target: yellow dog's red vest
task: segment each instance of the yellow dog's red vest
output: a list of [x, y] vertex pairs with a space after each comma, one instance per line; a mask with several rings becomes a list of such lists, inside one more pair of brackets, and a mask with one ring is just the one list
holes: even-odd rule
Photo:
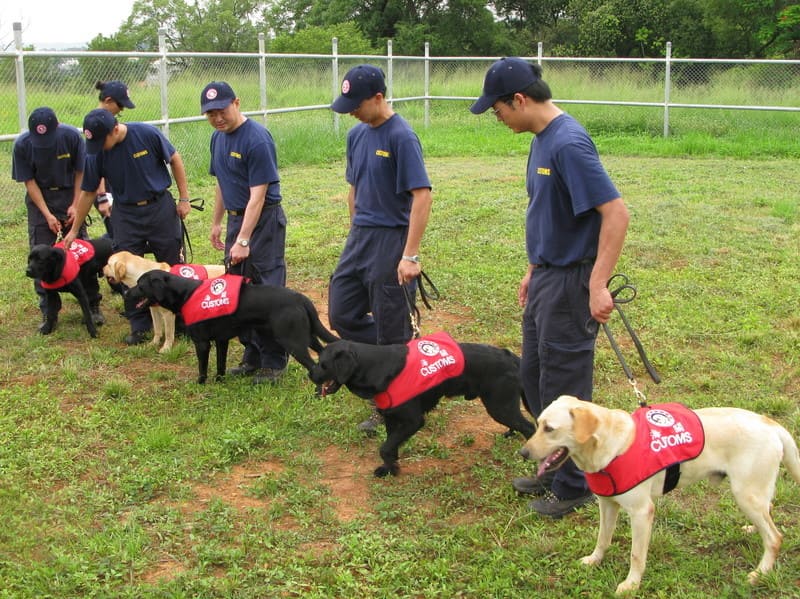
[[95, 254], [94, 246], [83, 240], [77, 239], [72, 242], [68, 251], [65, 251], [63, 242], [56, 243], [53, 247], [59, 249], [65, 253], [65, 260], [61, 275], [56, 281], [48, 283], [41, 280], [41, 286], [46, 289], [59, 289], [71, 283], [77, 278], [81, 266], [93, 258]]
[[[663, 470], [695, 458], [702, 452], [704, 445], [704, 432], [702, 424], [696, 413], [679, 403], [666, 403], [637, 409], [632, 415], [636, 426], [636, 438], [627, 451], [613, 460], [601, 471], [585, 474], [588, 485], [592, 492], [601, 496], [612, 496], [622, 494], [648, 478]], [[678, 483], [676, 478], [668, 489], [665, 483], [665, 493]]]
[[229, 315], [236, 311], [239, 302], [240, 290], [245, 277], [227, 274], [220, 277], [203, 281], [193, 293], [181, 309], [181, 314], [186, 325], [190, 325], [205, 320]]
[[189, 279], [200, 280], [208, 280], [208, 272], [204, 265], [190, 264], [176, 264], [170, 267], [170, 273]]
[[376, 395], [374, 399], [377, 407], [382, 410], [395, 407], [449, 379], [461, 375], [464, 369], [464, 357], [459, 345], [447, 333], [440, 332], [409, 341], [405, 367], [390, 384], [386, 390]]

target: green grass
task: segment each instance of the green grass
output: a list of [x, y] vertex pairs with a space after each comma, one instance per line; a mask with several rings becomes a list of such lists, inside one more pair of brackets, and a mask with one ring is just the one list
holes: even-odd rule
[[[401, 452], [401, 476], [386, 481], [371, 478], [380, 440], [361, 437], [354, 426], [368, 411], [363, 401], [344, 391], [320, 400], [295, 361], [281, 385], [254, 389], [246, 380], [197, 386], [194, 350], [185, 340], [165, 356], [148, 346], [125, 347], [120, 297], [107, 293], [102, 305], [108, 320], [96, 341], [87, 338], [75, 300], [66, 299], [56, 334], [45, 338], [34, 333], [39, 320], [31, 283], [24, 275], [26, 228], [22, 204], [9, 201], [0, 211], [0, 339], [0, 594], [5, 597], [608, 597], [627, 571], [631, 532], [624, 516], [603, 566], [589, 571], [576, 561], [593, 548], [598, 518], [596, 506], [554, 523], [534, 516], [510, 488], [510, 479], [530, 471], [517, 455], [522, 439], [505, 439], [476, 403], [448, 399]], [[800, 186], [795, 150], [766, 159], [763, 143], [725, 140], [697, 155], [678, 149], [682, 142], [645, 135], [612, 135], [610, 129], [597, 135], [604, 161], [631, 209], [631, 226], [619, 270], [631, 276], [640, 294], [625, 310], [664, 380], [658, 387], [648, 380], [618, 319], [611, 325], [649, 401], [683, 401], [691, 406], [734, 405], [769, 414], [800, 438], [800, 319], [797, 314], [800, 225], [796, 191]], [[423, 333], [443, 327], [461, 340], [489, 342], [519, 351], [520, 334], [516, 289], [523, 270], [524, 168], [529, 136], [515, 136], [490, 120], [474, 117], [421, 132], [434, 189], [434, 209], [422, 248], [423, 264], [443, 294], [431, 312], [423, 311]], [[676, 491], [659, 502], [648, 567], [639, 597], [797, 597], [800, 574], [800, 490], [784, 473], [779, 479], [773, 513], [785, 539], [776, 571], [751, 590], [745, 578], [761, 556], [758, 537], [741, 532], [744, 520], [725, 485]], [[331, 158], [340, 141], [318, 138], [322, 153], [312, 144], [281, 167], [288, 231], [289, 285], [308, 293], [325, 310], [326, 283], [341, 249], [348, 225], [342, 160]], [[595, 400], [608, 406], [634, 410], [636, 400], [607, 341], [598, 339]], [[197, 261], [219, 262], [207, 241], [210, 211], [192, 213], [188, 221]], [[275, 117], [279, 150], [287, 157], [300, 137]], [[211, 179], [196, 174], [192, 194], [211, 198]], [[229, 362], [237, 362], [241, 349], [233, 342]]]

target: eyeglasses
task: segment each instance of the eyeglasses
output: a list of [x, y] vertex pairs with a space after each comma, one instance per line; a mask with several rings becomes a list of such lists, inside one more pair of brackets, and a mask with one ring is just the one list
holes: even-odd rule
[[[498, 98], [498, 101], [504, 104], [509, 106], [513, 106], [514, 96], [516, 95], [512, 94], [511, 95]], [[492, 108], [492, 112], [495, 117], [499, 116], [501, 111], [500, 108]]]

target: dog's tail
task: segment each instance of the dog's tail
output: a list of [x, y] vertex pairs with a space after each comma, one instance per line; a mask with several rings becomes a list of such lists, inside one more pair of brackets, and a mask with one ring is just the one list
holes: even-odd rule
[[800, 485], [800, 454], [796, 443], [792, 436], [784, 427], [777, 425], [779, 437], [783, 446], [783, 453], [782, 462], [796, 482]]
[[311, 348], [318, 353], [324, 348], [320, 342], [323, 341], [326, 343], [331, 343], [340, 339], [326, 328], [321, 321], [317, 310], [313, 302], [308, 298], [304, 296], [304, 305], [308, 315], [309, 320], [311, 324]]

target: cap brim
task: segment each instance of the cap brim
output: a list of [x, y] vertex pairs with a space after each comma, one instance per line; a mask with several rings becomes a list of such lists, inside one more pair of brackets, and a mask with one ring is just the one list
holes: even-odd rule
[[105, 137], [100, 139], [96, 139], [86, 140], [86, 150], [87, 154], [96, 154], [102, 151], [105, 139]]
[[499, 96], [491, 96], [483, 95], [470, 107], [470, 111], [474, 114], [482, 114], [492, 106], [497, 100]]
[[362, 101], [362, 100], [347, 97], [341, 94], [331, 105], [331, 109], [335, 112], [345, 114], [352, 112], [358, 108]]
[[206, 102], [201, 105], [201, 114], [204, 114], [210, 111], [215, 110], [220, 110], [224, 109], [232, 103], [234, 99], [222, 99], [218, 100], [214, 100]]
[[119, 103], [126, 108], [131, 109], [135, 108], [135, 104], [128, 98], [125, 99]]

